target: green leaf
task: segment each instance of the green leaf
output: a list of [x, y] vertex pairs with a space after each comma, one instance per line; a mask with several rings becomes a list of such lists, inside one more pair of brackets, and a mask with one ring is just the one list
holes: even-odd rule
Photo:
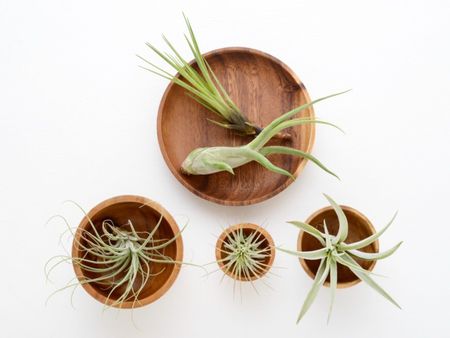
[[333, 256], [339, 264], [340, 264], [349, 268], [350, 269], [352, 269], [360, 271], [361, 273], [365, 273], [371, 275], [381, 277], [386, 277], [368, 270], [366, 270], [359, 265], [356, 261], [353, 263], [347, 260], [343, 259], [343, 256], [347, 253], [341, 253], [341, 254]]
[[296, 118], [282, 123], [274, 127], [272, 123], [265, 127], [259, 135], [252, 141], [248, 145], [248, 147], [257, 150], [261, 149], [270, 139], [283, 130], [287, 128], [308, 124], [319, 124], [328, 125], [336, 128], [341, 130], [339, 127], [329, 122], [324, 121], [313, 118]]
[[[401, 309], [400, 305], [383, 289], [369, 276], [367, 272], [362, 272], [362, 271], [351, 268], [350, 268], [355, 275], [367, 284], [386, 299], [397, 307]], [[342, 258], [350, 263], [355, 264], [357, 264], [348, 254], [344, 254]]]
[[213, 161], [209, 160], [211, 161], [205, 161], [207, 165], [209, 165], [221, 171], [226, 171], [231, 174], [234, 175], [234, 173], [233, 169], [228, 163], [221, 161]]
[[326, 248], [310, 251], [297, 251], [285, 249], [278, 247], [277, 248], [277, 249], [283, 252], [308, 260], [313, 260], [322, 259], [326, 257], [327, 255], [328, 249]]
[[392, 255], [400, 246], [403, 242], [400, 242], [392, 248], [383, 252], [377, 253], [370, 253], [364, 252], [357, 250], [349, 250], [348, 252], [352, 255], [364, 260], [378, 260], [386, 258]]
[[308, 294], [304, 302], [296, 322], [298, 324], [310, 307], [315, 299], [321, 286], [322, 286], [326, 279], [330, 269], [329, 260], [323, 259], [320, 264], [314, 280], [313, 285]]
[[[285, 113], [273, 121], [261, 132], [257, 138], [253, 141], [255, 144], [260, 142], [264, 144], [267, 142], [266, 139], [269, 139], [274, 135], [270, 136], [276, 127], [278, 126], [300, 112], [308, 108], [314, 104], [332, 97], [346, 93], [349, 90], [342, 92], [326, 96], [312, 101], [295, 108], [289, 112]], [[276, 134], [278, 132], [278, 131], [274, 133]], [[260, 139], [257, 141], [258, 137]]]
[[331, 294], [330, 305], [328, 314], [327, 323], [329, 323], [331, 317], [332, 309], [334, 304], [335, 296], [337, 285], [338, 274], [337, 269], [337, 265], [336, 261], [332, 258], [330, 258], [330, 288]]
[[391, 225], [395, 219], [397, 215], [398, 212], [396, 212], [393, 217], [385, 227], [380, 231], [360, 241], [352, 243], [346, 244], [348, 243], [341, 243], [339, 244], [339, 248], [346, 251], [348, 250], [359, 249], [365, 247], [369, 245], [378, 239]]
[[325, 244], [327, 249], [330, 250], [333, 248], [332, 243], [332, 238], [329, 233], [326, 223], [326, 220], [324, 219], [323, 223], [325, 234]]
[[322, 233], [314, 227], [306, 223], [298, 221], [289, 221], [291, 222], [286, 222], [295, 226], [301, 230], [306, 232], [314, 237], [319, 240], [322, 245], [325, 246], [324, 235], [323, 233]]
[[257, 162], [264, 167], [270, 171], [287, 176], [295, 180], [295, 176], [293, 176], [290, 172], [275, 165], [271, 162], [265, 157], [256, 151], [252, 150], [248, 148], [241, 148], [247, 150], [245, 153], [249, 159], [250, 159]]
[[346, 216], [341, 207], [329, 196], [325, 194], [324, 194], [336, 213], [339, 223], [339, 228], [338, 232], [336, 236], [333, 240], [333, 244], [335, 244], [339, 243], [343, 241], [347, 238], [348, 232], [348, 221]]
[[262, 155], [266, 156], [272, 154], [284, 154], [296, 156], [301, 157], [307, 159], [311, 161], [323, 170], [339, 179], [339, 177], [322, 164], [317, 158], [310, 154], [297, 149], [281, 146], [268, 146], [260, 149], [259, 151]]

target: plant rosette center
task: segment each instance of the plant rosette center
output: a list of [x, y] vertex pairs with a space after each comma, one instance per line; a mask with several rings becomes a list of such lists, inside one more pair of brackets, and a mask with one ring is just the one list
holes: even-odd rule
[[239, 224], [230, 227], [223, 232], [219, 238], [216, 245], [216, 259], [219, 266], [225, 274], [238, 281], [252, 281], [260, 278], [268, 272], [273, 262], [275, 252], [272, 238], [267, 231], [256, 225], [252, 224]]

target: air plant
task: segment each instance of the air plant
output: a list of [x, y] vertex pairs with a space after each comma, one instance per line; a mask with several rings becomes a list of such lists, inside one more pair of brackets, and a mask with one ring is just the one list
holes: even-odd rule
[[241, 135], [250, 135], [259, 134], [263, 129], [250, 122], [231, 99], [205, 59], [202, 54], [188, 18], [184, 14], [184, 18], [189, 32], [189, 37], [185, 35], [187, 43], [194, 57], [198, 70], [194, 66], [184, 59], [167, 38], [163, 34], [163, 39], [171, 51], [171, 53], [164, 52], [158, 49], [150, 43], [145, 44], [169, 66], [181, 76], [174, 75], [144, 58], [138, 55], [148, 66], [143, 68], [163, 78], [165, 78], [184, 88], [191, 97], [206, 108], [217, 115], [219, 120], [208, 120], [211, 122], [225, 128], [230, 129]]
[[348, 221], [346, 216], [341, 207], [330, 197], [326, 195], [325, 196], [335, 211], [338, 218], [339, 228], [336, 236], [329, 234], [325, 220], [323, 224], [324, 228], [324, 234], [312, 226], [302, 222], [294, 221], [290, 223], [314, 237], [320, 242], [323, 248], [312, 251], [295, 251], [278, 248], [279, 250], [306, 260], [320, 260], [320, 264], [314, 280], [313, 285], [307, 295], [297, 319], [297, 323], [301, 320], [310, 307], [317, 295], [320, 288], [324, 283], [328, 276], [330, 276], [331, 301], [328, 316], [329, 322], [333, 306], [338, 277], [338, 272], [337, 268], [338, 264], [345, 266], [351, 270], [358, 278], [367, 284], [386, 299], [400, 309], [399, 304], [383, 289], [371, 278], [371, 272], [361, 267], [355, 259], [368, 260], [377, 260], [386, 258], [393, 254], [400, 246], [402, 241], [389, 250], [379, 253], [369, 253], [358, 250], [367, 246], [376, 241], [389, 227], [394, 221], [396, 214], [382, 230], [362, 240], [352, 243], [346, 243], [348, 232]]
[[266, 240], [258, 230], [251, 231], [249, 234], [244, 234], [244, 228], [240, 226], [240, 228], [227, 234], [226, 238], [223, 242], [223, 249], [220, 249], [224, 257], [224, 258], [220, 260], [224, 265], [224, 270], [237, 278], [237, 279], [249, 281], [259, 277], [260, 275], [264, 274], [269, 266], [264, 262], [271, 257], [271, 246], [264, 246]]
[[[139, 297], [147, 284], [151, 282], [152, 278], [163, 272], [168, 264], [187, 264], [182, 262], [177, 262], [169, 256], [164, 254], [164, 250], [180, 237], [181, 231], [170, 238], [160, 238], [157, 233], [163, 219], [162, 215], [151, 231], [137, 231], [131, 220], [125, 224], [115, 225], [112, 220], [108, 219], [103, 220], [99, 229], [95, 227], [91, 219], [85, 213], [90, 225], [89, 229], [77, 229], [81, 232], [78, 240], [66, 219], [60, 215], [55, 216], [64, 220], [76, 244], [83, 252], [82, 257], [73, 257], [68, 254], [56, 256], [49, 259], [45, 266], [45, 274], [48, 281], [52, 271], [61, 263], [68, 262], [78, 267], [84, 272], [82, 276], [77, 276], [78, 282], [71, 282], [66, 286], [52, 293], [49, 298], [58, 292], [71, 287], [75, 288], [80, 285], [89, 284], [98, 287], [107, 292], [105, 306], [122, 307], [124, 302], [132, 302], [132, 308], [140, 304]], [[119, 295], [116, 299], [112, 300], [112, 294]]]
[[231, 228], [230, 230], [225, 230], [224, 234], [219, 239], [216, 246], [216, 254], [217, 262], [224, 273], [232, 277], [235, 281], [234, 287], [237, 281], [246, 281], [251, 282], [254, 289], [253, 281], [265, 275], [271, 267], [271, 263], [274, 253], [273, 243], [269, 241], [259, 227], [247, 227], [243, 224]]
[[265, 146], [276, 134], [290, 127], [312, 123], [330, 125], [339, 129], [338, 127], [331, 123], [311, 118], [300, 118], [290, 119], [295, 115], [314, 104], [318, 102], [346, 92], [333, 94], [302, 105], [286, 113], [272, 121], [259, 135], [246, 145], [235, 147], [226, 146], [206, 147], [197, 148], [192, 151], [183, 162], [181, 168], [182, 172], [186, 174], [197, 175], [207, 175], [224, 171], [234, 174], [233, 169], [253, 161], [257, 162], [267, 169], [276, 173], [288, 176], [295, 179], [291, 173], [273, 164], [266, 156], [273, 154], [282, 154], [302, 157], [310, 160], [326, 172], [338, 178], [337, 175], [328, 169], [316, 158], [312, 155], [306, 152], [288, 147], [282, 146]]

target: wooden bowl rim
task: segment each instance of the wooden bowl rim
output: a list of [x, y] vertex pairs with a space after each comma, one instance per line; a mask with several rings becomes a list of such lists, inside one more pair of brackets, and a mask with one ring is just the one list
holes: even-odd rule
[[[162, 120], [163, 112], [168, 96], [172, 89], [176, 84], [171, 81], [168, 85], [161, 99], [158, 110], [157, 123], [157, 134], [159, 147], [165, 162], [176, 179], [185, 187], [190, 191], [199, 197], [211, 202], [228, 206], [235, 206], [250, 205], [259, 203], [269, 199], [275, 196], [284, 190], [293, 183], [292, 179], [287, 177], [284, 183], [280, 185], [275, 189], [262, 196], [243, 201], [235, 201], [217, 198], [204, 193], [192, 187], [184, 180], [183, 176], [177, 168], [175, 168], [168, 155], [164, 142], [162, 134]], [[245, 47], [225, 47], [212, 50], [203, 54], [205, 58], [215, 55], [219, 55], [229, 53], [247, 53], [265, 58], [278, 65], [284, 70], [301, 89], [307, 103], [311, 101], [307, 90], [303, 83], [294, 71], [282, 61], [268, 53], [256, 49]], [[315, 139], [315, 124], [310, 124], [311, 129], [310, 136], [307, 141], [306, 152], [310, 153], [312, 149]], [[299, 175], [308, 161], [304, 158], [298, 165], [293, 175], [296, 179]], [[309, 107], [311, 114], [311, 118], [315, 118], [315, 114], [313, 106]], [[195, 59], [189, 62], [190, 66], [195, 63]], [[178, 72], [175, 77], [181, 77]]]
[[[83, 218], [78, 226], [72, 246], [72, 257], [79, 257], [80, 249], [76, 243], [80, 240], [81, 230], [86, 228], [89, 224], [88, 217], [91, 219], [99, 212], [104, 209], [122, 203], [131, 203], [144, 204], [161, 215], [166, 220], [174, 234], [180, 232], [179, 228], [176, 222], [169, 212], [158, 203], [145, 197], [134, 195], [120, 195], [102, 201], [89, 211]], [[138, 308], [149, 304], [160, 298], [171, 287], [178, 275], [181, 267], [176, 263], [174, 268], [169, 276], [159, 288], [153, 293], [133, 304], [133, 301], [126, 301], [120, 305], [114, 305], [118, 308]], [[81, 284], [85, 290], [94, 298], [104, 304], [112, 306], [114, 301], [110, 299], [108, 300], [104, 295], [99, 292], [90, 284]], [[183, 257], [183, 244], [182, 237], [180, 234], [175, 241], [176, 254], [175, 261], [182, 261]], [[82, 270], [77, 264], [72, 264], [75, 271], [76, 276], [79, 281], [84, 275]]]
[[[241, 223], [230, 226], [224, 230], [218, 238], [216, 243], [215, 254], [217, 263], [222, 271], [227, 275], [232, 278], [239, 281], [245, 282], [249, 282], [254, 281], [266, 275], [271, 268], [273, 264], [275, 257], [275, 245], [272, 237], [267, 231], [267, 230], [258, 225], [251, 223]], [[244, 278], [236, 276], [231, 272], [226, 270], [223, 263], [219, 261], [221, 258], [221, 247], [227, 235], [241, 228], [245, 229], [254, 230], [260, 232], [267, 241], [269, 245], [270, 249], [270, 256], [268, 261], [267, 266], [263, 273], [253, 276], [249, 279]]]
[[[372, 234], [376, 233], [376, 229], [368, 218], [363, 214], [359, 211], [349, 206], [343, 205], [339, 206], [345, 211], [353, 214], [362, 220], [365, 227], [367, 227], [370, 233]], [[305, 223], [310, 224], [311, 221], [322, 213], [334, 210], [331, 206], [321, 208], [308, 217]], [[337, 282], [337, 288], [347, 288], [356, 285], [362, 281], [358, 278], [354, 280], [347, 282]], [[315, 274], [311, 270], [304, 259], [299, 259], [302, 267], [310, 278], [315, 279]], [[297, 248], [300, 252], [302, 249], [302, 242], [303, 236], [305, 232], [301, 230], [298, 236], [297, 244]], [[367, 271], [372, 271], [376, 264], [376, 260], [372, 260], [370, 265]], [[375, 247], [375, 252], [379, 252], [379, 243], [378, 238], [373, 244]], [[324, 286], [329, 287], [329, 282], [325, 280]]]

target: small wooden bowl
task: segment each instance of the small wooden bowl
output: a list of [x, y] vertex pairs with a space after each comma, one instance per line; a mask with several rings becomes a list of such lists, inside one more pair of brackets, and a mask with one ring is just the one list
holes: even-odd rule
[[[250, 163], [236, 169], [234, 176], [226, 172], [204, 176], [186, 175], [180, 172], [181, 164], [188, 154], [197, 147], [214, 146], [237, 146], [247, 144], [253, 138], [239, 136], [228, 130], [213, 124], [206, 120], [217, 118], [215, 114], [209, 111], [186, 94], [185, 90], [172, 82], [168, 86], [161, 101], [158, 114], [157, 129], [159, 145], [166, 163], [173, 174], [185, 187], [198, 196], [216, 203], [233, 206], [254, 204], [268, 199], [278, 194], [292, 183], [292, 179], [269, 171], [256, 163]], [[279, 60], [268, 54], [253, 49], [233, 47], [215, 50], [203, 55], [234, 102], [249, 119], [260, 126], [265, 126], [284, 113], [300, 105], [311, 101], [302, 83], [292, 70]], [[292, 137], [286, 140], [272, 140], [271, 144], [279, 144], [310, 152], [314, 143], [315, 130], [314, 123], [287, 129]], [[274, 155], [269, 158], [274, 164], [288, 170], [297, 178], [307, 161], [297, 157], [284, 155]], [[314, 118], [312, 107], [305, 110], [296, 116]]]
[[[267, 274], [271, 267], [273, 263], [275, 256], [275, 249], [274, 242], [270, 234], [266, 230], [259, 226], [254, 224], [248, 223], [244, 223], [231, 226], [224, 230], [217, 240], [215, 253], [217, 262], [222, 271], [227, 275], [234, 279], [245, 282], [246, 281], [253, 281], [258, 279], [262, 277]], [[266, 266], [264, 272], [257, 275], [251, 276], [251, 278], [246, 278], [235, 275], [230, 271], [226, 269], [222, 261], [221, 260], [225, 258], [225, 254], [223, 252], [225, 243], [228, 235], [242, 228], [245, 236], [255, 231], [259, 232], [264, 240], [261, 246], [263, 248], [270, 247], [270, 256], [265, 259], [264, 263]]]
[[[162, 206], [155, 202], [144, 197], [129, 195], [125, 195], [108, 199], [95, 206], [82, 220], [76, 232], [72, 248], [72, 258], [80, 258], [86, 253], [80, 246], [81, 235], [83, 231], [93, 231], [88, 216], [99, 231], [103, 220], [108, 219], [112, 220], [116, 225], [124, 224], [131, 220], [136, 231], [151, 231], [157, 223], [162, 215], [163, 219], [161, 224], [155, 234], [155, 238], [172, 238], [180, 231], [174, 219]], [[134, 308], [143, 306], [152, 303], [163, 295], [171, 286], [174, 282], [179, 272], [180, 268], [179, 264], [154, 264], [155, 271], [159, 271], [164, 267], [164, 271], [149, 280], [140, 294], [136, 303], [131, 300], [123, 302], [121, 306], [114, 305], [121, 308]], [[93, 297], [104, 304], [111, 306], [123, 292], [123, 289], [119, 288], [113, 292], [109, 299], [107, 298], [109, 291], [94, 283], [87, 283], [82, 285], [85, 290]], [[165, 248], [164, 253], [176, 261], [182, 261], [183, 255], [183, 244], [181, 236], [178, 236], [176, 240]], [[87, 277], [93, 277], [92, 273], [81, 269], [79, 265], [73, 264], [76, 276], [80, 281]], [[89, 244], [81, 242], [85, 247]]]
[[[353, 243], [368, 237], [375, 233], [376, 231], [369, 219], [357, 210], [347, 206], [341, 206], [348, 220], [349, 231], [346, 243]], [[338, 230], [338, 221], [336, 213], [332, 207], [326, 207], [317, 211], [304, 222], [313, 226], [323, 232], [323, 221], [325, 220], [330, 234], [336, 235]], [[337, 267], [338, 269], [338, 288], [345, 288], [353, 286], [361, 281], [350, 269], [338, 263]], [[323, 247], [318, 240], [309, 234], [301, 231], [298, 237], [297, 247], [299, 251], [310, 251], [319, 249]], [[309, 260], [299, 259], [303, 268], [310, 277], [314, 279], [319, 266], [320, 260]], [[371, 272], [377, 261], [368, 261], [354, 258], [363, 268]], [[377, 239], [375, 242], [359, 250], [374, 253], [379, 252], [379, 243]], [[323, 285], [329, 287], [329, 275]]]

